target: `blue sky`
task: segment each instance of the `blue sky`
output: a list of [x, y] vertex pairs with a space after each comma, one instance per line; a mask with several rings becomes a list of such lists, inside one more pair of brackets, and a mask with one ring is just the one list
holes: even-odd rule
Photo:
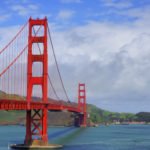
[[30, 16], [34, 18], [47, 16], [51, 30], [56, 53], [64, 82], [70, 98], [74, 100], [77, 95], [77, 82], [85, 82], [87, 86], [87, 101], [107, 110], [123, 112], [129, 112], [150, 111], [150, 46], [149, 47], [150, 39], [150, 1], [148, 0], [41, 0], [1, 0], [0, 5], [0, 39], [1, 47], [5, 45], [11, 37], [13, 37], [21, 25], [25, 24]]
[[14, 0], [2, 0], [1, 2], [0, 9], [1, 19], [0, 26], [21, 24], [25, 22], [29, 17], [29, 16], [38, 17], [47, 16], [50, 22], [54, 22], [59, 24], [70, 26], [85, 24], [89, 21], [99, 21], [104, 22], [109, 21], [115, 23], [125, 23], [137, 20], [139, 16], [130, 16], [127, 12], [134, 9], [143, 9], [150, 5], [150, 1], [148, 0], [138, 0], [140, 1], [134, 0], [93, 0], [95, 1], [87, 0], [42, 0], [42, 2], [39, 0], [21, 0], [23, 1], [18, 0], [12, 1]]

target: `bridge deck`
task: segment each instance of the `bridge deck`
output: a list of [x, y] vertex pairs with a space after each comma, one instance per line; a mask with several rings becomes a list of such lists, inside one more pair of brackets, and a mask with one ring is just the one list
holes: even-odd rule
[[28, 101], [22, 100], [12, 100], [4, 99], [0, 99], [0, 110], [27, 110], [36, 109], [36, 110], [40, 109], [44, 109], [45, 107], [49, 110], [56, 111], [67, 111], [79, 113], [82, 111], [77, 107], [77, 104], [76, 106], [72, 106], [71, 102], [70, 104], [63, 104], [61, 103], [55, 104], [51, 102], [46, 102], [48, 103], [33, 101], [29, 103], [26, 102]]

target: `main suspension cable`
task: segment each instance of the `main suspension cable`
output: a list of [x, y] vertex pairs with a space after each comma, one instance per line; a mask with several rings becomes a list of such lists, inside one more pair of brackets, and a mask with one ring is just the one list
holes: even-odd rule
[[47, 23], [48, 28], [48, 32], [51, 45], [53, 54], [54, 56], [54, 58], [58, 72], [62, 86], [65, 93], [65, 95], [68, 101], [70, 102], [70, 101], [65, 88], [64, 85], [61, 75], [59, 69], [56, 57], [54, 48], [51, 36], [50, 31], [48, 24]]

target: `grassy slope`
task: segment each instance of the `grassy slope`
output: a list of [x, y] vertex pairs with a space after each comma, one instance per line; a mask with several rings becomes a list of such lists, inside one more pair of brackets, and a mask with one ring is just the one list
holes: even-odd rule
[[135, 114], [129, 113], [120, 113], [107, 111], [99, 108], [93, 105], [88, 105], [88, 111], [90, 114], [90, 121], [97, 123], [112, 122], [115, 120], [118, 121], [122, 122], [127, 121], [133, 121], [137, 119], [137, 116]]
[[[87, 106], [88, 113], [90, 114], [90, 118], [88, 120], [91, 122], [98, 123], [107, 122], [111, 122], [114, 120], [122, 121], [135, 120], [137, 116], [135, 114], [127, 113], [120, 113], [110, 112], [99, 108], [93, 105], [89, 104]], [[25, 111], [0, 111], [0, 124], [5, 123], [25, 123]], [[58, 112], [49, 112], [49, 117], [48, 121], [49, 125], [67, 125], [72, 124], [73, 119], [72, 117], [72, 113]], [[22, 97], [15, 95], [9, 95], [5, 93], [0, 91], [0, 99], [5, 98], [13, 99], [14, 98], [20, 100], [18, 99], [22, 99]]]
[[[25, 119], [25, 112], [23, 111], [2, 111], [1, 109], [0, 114], [0, 124], [5, 124], [9, 123], [8, 124], [12, 123], [13, 124], [17, 122], [19, 123], [19, 122], [23, 120], [24, 117]], [[19, 100], [23, 98], [19, 96], [14, 94], [7, 94], [4, 92], [0, 91], [0, 99], [5, 98], [10, 99], [14, 99]]]
[[[88, 105], [88, 112], [90, 115], [90, 119], [89, 117], [88, 121], [96, 123], [112, 122], [113, 120], [126, 121], [130, 119], [131, 118], [133, 120], [135, 116], [134, 114], [124, 113], [117, 113], [111, 112], [104, 110], [100, 109], [93, 105]], [[48, 122], [49, 125], [70, 125], [74, 122], [73, 121], [72, 113], [60, 112], [49, 112], [48, 117], [49, 117]], [[5, 123], [15, 123], [13, 122], [20, 123], [25, 123], [25, 112], [23, 111], [0, 111], [0, 124]]]
[[[1, 109], [0, 114], [0, 124], [20, 124], [25, 123], [25, 118], [26, 114], [25, 111], [2, 111]], [[59, 112], [49, 112], [48, 115], [49, 119], [48, 120], [48, 124], [51, 125], [68, 125], [72, 124], [72, 120], [73, 120], [71, 116], [72, 115], [71, 113]], [[14, 99], [19, 100], [23, 98], [17, 95], [11, 94], [12, 95], [8, 94], [4, 93], [5, 92], [0, 91], [0, 99], [6, 98], [12, 100], [10, 99]]]

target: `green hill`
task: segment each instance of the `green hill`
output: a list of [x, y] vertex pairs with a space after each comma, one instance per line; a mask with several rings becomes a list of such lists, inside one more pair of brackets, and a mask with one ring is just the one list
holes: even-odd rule
[[[139, 114], [126, 113], [122, 113], [112, 112], [96, 107], [95, 105], [87, 104], [87, 111], [89, 115], [88, 116], [88, 122], [91, 123], [111, 123], [115, 121], [123, 122], [132, 121], [141, 121], [150, 122], [150, 113], [145, 112], [137, 113]], [[14, 124], [25, 124], [25, 111], [0, 111], [0, 123], [1, 125]], [[70, 112], [49, 112], [48, 115], [49, 119], [48, 120], [48, 124], [51, 125], [72, 125], [73, 123], [74, 118], [74, 114]], [[20, 100], [18, 99], [22, 99], [22, 97], [17, 95], [11, 94], [7, 94], [1, 91], [0, 92], [0, 99], [5, 98], [13, 99], [14, 98]]]
[[122, 113], [112, 112], [105, 110], [104, 110], [93, 105], [89, 104], [88, 107], [88, 111], [90, 115], [90, 119], [88, 119], [94, 123], [111, 123], [115, 121], [123, 122], [128, 121], [135, 121], [137, 120], [137, 116], [135, 114], [129, 113]]
[[[87, 105], [89, 117], [88, 120], [88, 122], [97, 123], [110, 123], [114, 121], [114, 120], [122, 122], [127, 121], [132, 121], [136, 119], [136, 115], [127, 113], [117, 113], [111, 112], [98, 108], [95, 106], [90, 104]], [[25, 122], [25, 111], [0, 111], [0, 124], [5, 124], [3, 125], [10, 124], [24, 124]], [[49, 119], [48, 120], [48, 124], [51, 125], [72, 125], [73, 123], [73, 114], [69, 112], [49, 112], [48, 115]]]

